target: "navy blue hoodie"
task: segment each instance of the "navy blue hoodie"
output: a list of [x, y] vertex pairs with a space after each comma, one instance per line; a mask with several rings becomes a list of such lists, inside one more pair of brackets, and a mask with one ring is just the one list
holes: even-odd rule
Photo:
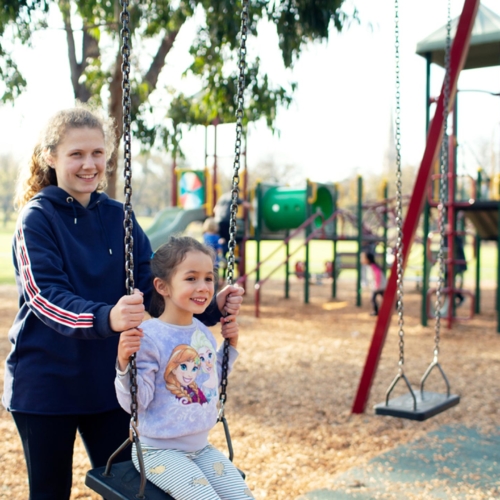
[[[19, 298], [19, 310], [9, 334], [12, 347], [6, 363], [3, 403], [8, 410], [39, 414], [76, 414], [104, 412], [118, 407], [114, 389], [115, 363], [119, 336], [109, 326], [109, 313], [115, 303], [125, 294], [125, 273], [123, 205], [102, 193], [93, 192], [88, 206], [84, 207], [59, 187], [47, 186], [24, 207], [19, 217], [13, 243], [13, 254]], [[151, 247], [146, 236], [134, 219], [133, 246], [135, 287], [145, 293], [145, 304], [149, 303], [151, 292], [150, 267]]]
[[[119, 408], [114, 387], [115, 365], [119, 335], [109, 327], [109, 311], [125, 293], [125, 271], [123, 205], [102, 193], [93, 192], [88, 206], [84, 207], [59, 187], [48, 186], [35, 196], [23, 209], [19, 216], [13, 243], [13, 254], [19, 298], [19, 310], [9, 334], [12, 349], [6, 361], [3, 403], [8, 410], [37, 414], [60, 415], [99, 413]], [[145, 305], [149, 306], [152, 288], [149, 264], [152, 252], [149, 240], [134, 218], [133, 239], [134, 285], [143, 292]], [[215, 325], [221, 316], [214, 300], [204, 314], [197, 317], [208, 325]]]

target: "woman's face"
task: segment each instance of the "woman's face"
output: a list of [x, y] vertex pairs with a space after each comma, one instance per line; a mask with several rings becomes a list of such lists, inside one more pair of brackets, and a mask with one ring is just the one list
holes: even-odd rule
[[208, 347], [203, 347], [198, 351], [201, 362], [202, 371], [206, 373], [211, 373], [213, 369], [214, 365], [214, 353], [212, 349]]
[[193, 382], [194, 382], [198, 374], [199, 369], [199, 365], [192, 361], [186, 361], [179, 364], [172, 372], [180, 384], [185, 387], [189, 386]]
[[56, 149], [56, 154], [47, 156], [47, 161], [56, 172], [58, 186], [84, 206], [88, 205], [91, 194], [95, 191], [105, 175], [106, 165], [105, 140], [101, 130], [85, 127], [83, 128], [70, 128], [64, 134]]

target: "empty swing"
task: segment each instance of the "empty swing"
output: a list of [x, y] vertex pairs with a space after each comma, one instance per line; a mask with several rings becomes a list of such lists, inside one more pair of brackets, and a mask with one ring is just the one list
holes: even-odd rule
[[[129, 437], [109, 458], [106, 466], [89, 470], [86, 475], [85, 484], [107, 500], [132, 500], [137, 499], [160, 500], [176, 500], [147, 480], [144, 467], [138, 430], [137, 375], [135, 354], [130, 357], [131, 403], [131, 417]], [[132, 210], [131, 197], [132, 193], [131, 180], [132, 176], [131, 163], [131, 136], [130, 132], [131, 116], [130, 83], [129, 79], [130, 65], [129, 61], [130, 51], [129, 41], [130, 31], [128, 27], [130, 18], [128, 8], [129, 0], [121, 0], [122, 45], [123, 99], [124, 172], [125, 185], [124, 190], [125, 196], [124, 209], [126, 286], [128, 294], [132, 294], [134, 289], [133, 266]], [[243, 129], [243, 113], [246, 63], [246, 42], [248, 27], [248, 0], [242, 0], [241, 27], [236, 123], [235, 157], [233, 167], [229, 251], [227, 274], [227, 283], [232, 285], [235, 262], [235, 247], [237, 202], [239, 189], [239, 176], [241, 145]], [[233, 461], [233, 449], [228, 425], [224, 413], [224, 408], [227, 397], [228, 364], [229, 356], [229, 341], [225, 339], [222, 363], [222, 374], [220, 385], [218, 422], [222, 422], [228, 449], [229, 460]], [[117, 455], [133, 443], [136, 445], [140, 471], [137, 471], [132, 461], [113, 463]], [[240, 471], [241, 475], [245, 477], [244, 473]]]
[[[400, 105], [399, 27], [399, 0], [395, 0], [395, 16], [396, 104], [395, 132], [396, 140], [396, 201], [397, 241], [396, 248], [397, 282], [397, 305], [399, 337], [399, 371], [387, 390], [385, 402], [375, 405], [375, 414], [380, 415], [386, 415], [413, 420], [422, 421], [440, 413], [458, 404], [460, 400], [459, 396], [450, 393], [450, 385], [445, 373], [438, 360], [439, 352], [442, 303], [442, 292], [444, 280], [445, 259], [443, 249], [445, 245], [445, 215], [446, 183], [448, 168], [448, 145], [447, 122], [450, 94], [450, 63], [451, 29], [450, 0], [448, 2], [447, 38], [445, 58], [445, 65], [446, 73], [444, 87], [443, 125], [444, 131], [443, 140], [441, 146], [440, 179], [438, 215], [440, 235], [440, 245], [438, 257], [439, 269], [439, 276], [436, 297], [436, 309], [433, 359], [422, 377], [419, 390], [414, 390], [404, 372], [404, 323], [403, 290], [402, 205]], [[434, 368], [438, 369], [446, 385], [446, 393], [440, 393], [425, 391], [424, 386], [427, 379]], [[400, 379], [404, 381], [409, 392], [396, 398], [390, 399], [391, 394]]]

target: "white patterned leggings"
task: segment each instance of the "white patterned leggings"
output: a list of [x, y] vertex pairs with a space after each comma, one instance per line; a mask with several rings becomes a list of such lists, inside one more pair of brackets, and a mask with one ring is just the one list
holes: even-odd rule
[[[254, 497], [237, 469], [227, 457], [211, 445], [195, 452], [186, 452], [170, 449], [159, 449], [142, 445], [144, 462], [147, 479], [177, 500], [247, 500]], [[135, 444], [131, 458], [138, 471], [139, 467]]]

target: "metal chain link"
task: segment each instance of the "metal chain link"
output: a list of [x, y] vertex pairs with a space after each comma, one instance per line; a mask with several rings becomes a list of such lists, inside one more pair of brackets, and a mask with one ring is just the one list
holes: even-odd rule
[[399, 1], [395, 0], [395, 137], [396, 159], [396, 220], [397, 232], [396, 253], [397, 275], [397, 302], [398, 324], [399, 348], [399, 368], [401, 375], [404, 370], [404, 314], [403, 297], [404, 293], [403, 284], [403, 253], [402, 208], [403, 204], [402, 185], [401, 135], [400, 70], [399, 11]]
[[[443, 88], [444, 92], [443, 109], [443, 136], [441, 147], [439, 186], [438, 221], [438, 225], [440, 237], [440, 244], [438, 254], [438, 282], [436, 294], [435, 311], [434, 361], [437, 362], [439, 353], [440, 334], [441, 322], [441, 311], [443, 307], [443, 296], [442, 291], [444, 282], [445, 270], [445, 264], [444, 251], [446, 235], [445, 224], [447, 208], [446, 204], [448, 177], [449, 155], [448, 119], [450, 100], [450, 63], [451, 41], [451, 9], [450, 0], [448, 0], [447, 9], [447, 27], [445, 58], [444, 62], [446, 71]], [[449, 307], [452, 307], [452, 295], [448, 293]]]
[[[237, 95], [235, 155], [233, 166], [229, 231], [229, 255], [227, 265], [227, 282], [229, 285], [233, 284], [234, 278], [236, 236], [237, 228], [236, 219], [238, 207], [239, 187], [240, 178], [239, 174], [243, 129], [244, 101], [246, 62], [246, 44], [248, 31], [249, 11], [249, 0], [243, 0], [242, 4], [240, 37], [238, 91]], [[229, 341], [226, 339], [224, 343], [219, 401], [220, 405], [219, 418], [222, 418], [224, 414], [224, 405], [227, 400], [228, 366], [229, 362]]]
[[[122, 57], [122, 80], [123, 130], [124, 160], [124, 226], [125, 234], [124, 241], [125, 255], [126, 291], [130, 296], [134, 291], [133, 232], [133, 210], [131, 200], [132, 196], [131, 139], [131, 112], [130, 83], [130, 33], [129, 26], [130, 16], [128, 10], [129, 0], [121, 0], [122, 10], [120, 17], [122, 25], [121, 33], [122, 41], [121, 53]], [[135, 436], [138, 422], [137, 377], [136, 355], [130, 356], [130, 367], [131, 419], [133, 423], [132, 430]]]

